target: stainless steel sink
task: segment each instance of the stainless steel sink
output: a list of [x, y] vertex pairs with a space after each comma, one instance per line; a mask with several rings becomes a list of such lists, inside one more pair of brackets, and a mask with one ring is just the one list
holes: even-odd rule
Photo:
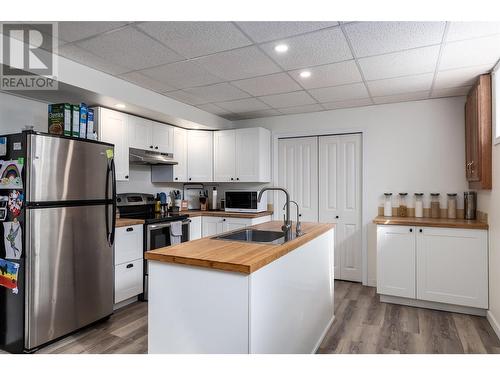
[[285, 237], [283, 232], [279, 231], [271, 231], [251, 229], [243, 229], [241, 230], [222, 235], [213, 237], [213, 239], [233, 241], [248, 242], [266, 243], [275, 244], [281, 244], [285, 242]]

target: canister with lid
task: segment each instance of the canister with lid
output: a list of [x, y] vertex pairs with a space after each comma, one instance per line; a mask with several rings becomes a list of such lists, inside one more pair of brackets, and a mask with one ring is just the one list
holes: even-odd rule
[[420, 218], [424, 217], [423, 216], [423, 198], [424, 194], [422, 193], [415, 193], [415, 217]]
[[398, 216], [400, 217], [404, 217], [408, 216], [408, 208], [406, 200], [407, 194], [408, 193], [399, 193], [399, 199]]
[[455, 193], [448, 193], [447, 196], [447, 217], [451, 219], [455, 219], [457, 216], [457, 194]]
[[384, 193], [385, 198], [384, 205], [384, 216], [392, 217], [392, 193]]
[[440, 218], [440, 193], [431, 193], [431, 218]]

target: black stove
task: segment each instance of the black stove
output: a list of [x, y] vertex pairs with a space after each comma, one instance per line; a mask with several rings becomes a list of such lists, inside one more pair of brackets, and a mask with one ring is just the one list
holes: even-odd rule
[[136, 193], [126, 193], [124, 194], [117, 194], [117, 205], [121, 218], [139, 219], [144, 220], [146, 225], [151, 224], [173, 221], [184, 220], [189, 216], [178, 212], [156, 213], [155, 210], [155, 202], [154, 195], [150, 194]]

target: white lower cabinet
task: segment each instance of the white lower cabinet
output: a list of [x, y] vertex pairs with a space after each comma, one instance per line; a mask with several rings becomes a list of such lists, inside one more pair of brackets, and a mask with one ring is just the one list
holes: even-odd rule
[[408, 298], [423, 301], [483, 309], [488, 309], [488, 253], [487, 230], [399, 226], [391, 225], [377, 225], [377, 292], [383, 295]]
[[189, 225], [189, 240], [193, 240], [200, 239], [202, 236], [202, 218], [200, 217], [191, 217], [190, 219], [191, 221]]
[[143, 292], [143, 225], [133, 225], [131, 226], [116, 228], [116, 235], [114, 251], [115, 257], [115, 295], [114, 300], [115, 304], [136, 296]]
[[222, 217], [206, 216], [202, 217], [202, 236], [204, 237], [217, 235], [225, 232], [244, 228], [250, 226], [255, 225], [266, 222], [271, 220], [271, 215], [254, 218], [238, 218]]

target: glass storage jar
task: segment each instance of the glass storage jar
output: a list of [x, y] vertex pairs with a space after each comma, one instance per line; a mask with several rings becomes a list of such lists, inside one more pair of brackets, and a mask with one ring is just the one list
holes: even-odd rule
[[400, 217], [404, 217], [408, 216], [408, 208], [406, 200], [407, 194], [408, 193], [399, 193], [399, 199], [398, 216]]
[[392, 193], [384, 193], [385, 198], [384, 205], [384, 216], [391, 217], [392, 215]]
[[456, 219], [457, 215], [457, 194], [455, 193], [448, 193], [447, 196], [448, 197], [447, 202], [447, 214], [448, 218], [452, 219]]
[[440, 218], [441, 214], [440, 209], [440, 193], [431, 193], [431, 218]]
[[415, 217], [420, 218], [424, 217], [423, 216], [423, 198], [424, 194], [422, 193], [415, 193]]

